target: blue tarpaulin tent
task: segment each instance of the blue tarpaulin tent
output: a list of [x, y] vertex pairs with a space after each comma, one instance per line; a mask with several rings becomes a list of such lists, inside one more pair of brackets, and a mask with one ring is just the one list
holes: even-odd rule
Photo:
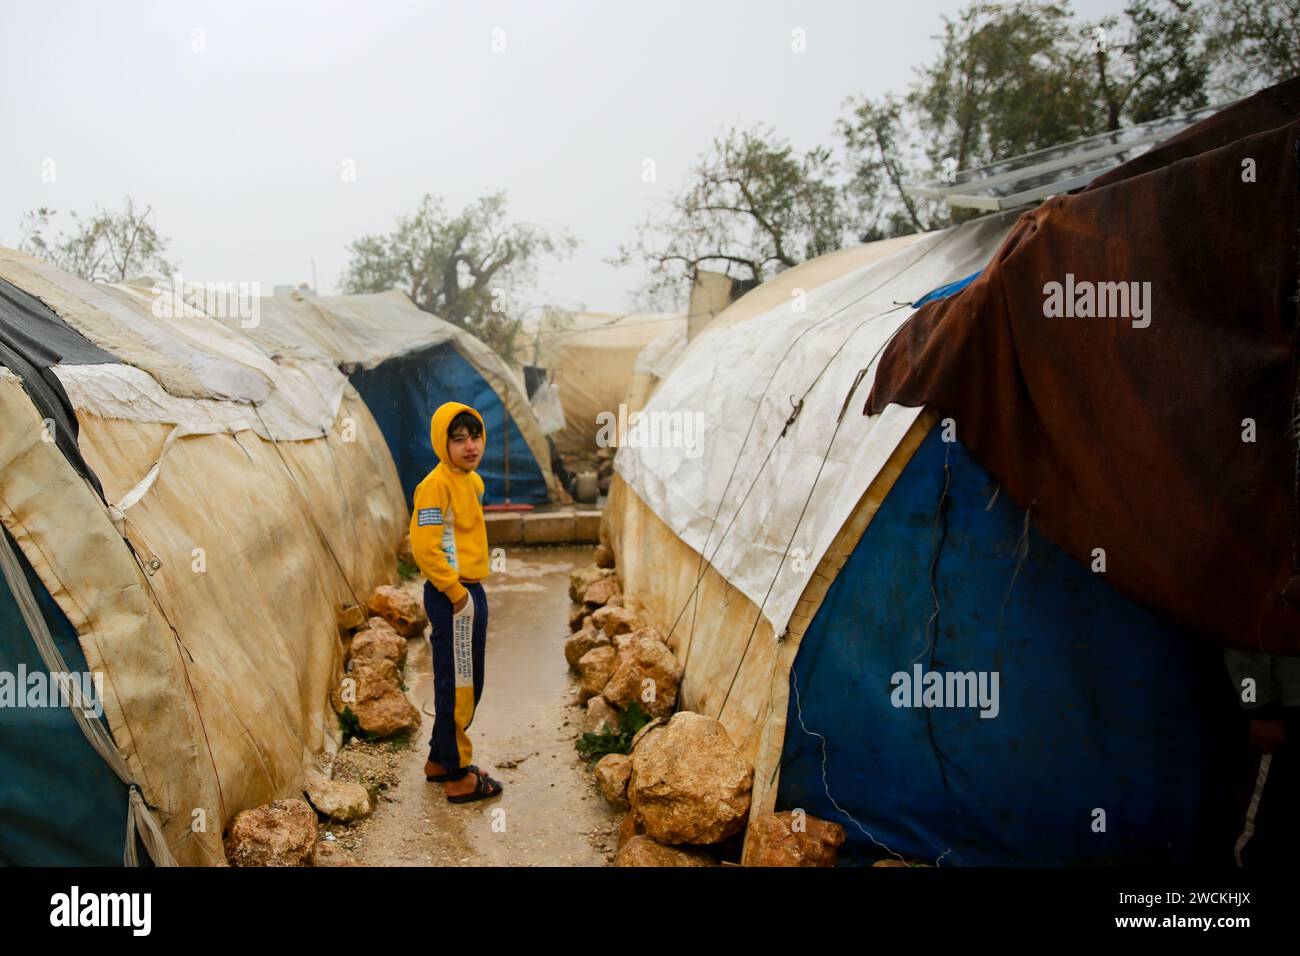
[[429, 348], [399, 355], [371, 369], [358, 369], [349, 376], [377, 422], [388, 443], [407, 497], [438, 462], [430, 444], [429, 427], [430, 412], [446, 401], [455, 400], [471, 405], [483, 415], [488, 440], [478, 472], [485, 481], [485, 503], [511, 502], [540, 503], [549, 500], [546, 478], [504, 402], [478, 370], [449, 341]]
[[484, 416], [488, 442], [481, 471], [485, 482], [485, 503], [544, 503], [552, 499], [557, 488], [551, 469], [550, 451], [526, 394], [521, 376], [475, 336], [416, 307], [404, 294], [394, 291], [380, 294], [328, 296], [295, 295], [263, 298], [257, 327], [240, 329], [268, 348], [297, 350], [317, 358], [324, 356], [344, 370], [377, 421], [393, 456], [408, 501], [415, 487], [436, 464], [428, 433], [432, 412], [444, 402], [454, 400], [472, 405]]
[[[806, 292], [805, 308], [793, 310], [777, 296], [741, 298], [689, 347], [645, 408], [708, 408], [709, 440], [696, 458], [672, 449], [621, 449], [615, 464], [623, 486], [611, 489], [611, 533], [625, 590], [665, 634], [684, 669], [678, 706], [716, 718], [755, 768], [751, 814], [797, 809], [844, 826], [846, 863], [889, 857], [947, 865], [1180, 864], [1231, 860], [1232, 801], [1242, 728], [1219, 651], [1144, 609], [1109, 583], [1104, 572], [1081, 564], [1052, 545], [961, 444], [959, 422], [918, 406], [892, 404], [870, 416], [862, 412], [876, 360], [921, 305], [959, 294], [988, 266], [1018, 216], [1012, 211], [926, 235], [883, 261], [820, 271], [815, 259], [778, 280]], [[932, 676], [951, 690], [974, 689], [974, 702], [951, 693], [932, 702], [908, 686]], [[664, 583], [664, 561], [700, 569]]]
[[[1240, 724], [1217, 650], [1156, 619], [1041, 537], [965, 449], [935, 428], [914, 455], [837, 577], [801, 643], [794, 668], [776, 808], [797, 808], [846, 826], [846, 859], [875, 859], [890, 854], [948, 865], [1184, 864], [1209, 861], [1202, 840], [1215, 833], [1224, 852], [1232, 786], [1228, 732]], [[890, 678], [919, 664], [924, 671], [998, 673], [997, 716], [984, 719], [977, 707], [895, 708]]]
[[[954, 865], [1155, 865], [1224, 862], [1232, 805], [1232, 732], [1240, 723], [1216, 650], [1143, 610], [1041, 536], [959, 441], [936, 427], [914, 454], [832, 585], [801, 643], [793, 670], [776, 808], [798, 808], [845, 825], [847, 862], [896, 856]], [[915, 677], [928, 672], [998, 675], [997, 692], [963, 708], [896, 705], [922, 703]], [[913, 308], [958, 294], [979, 275], [977, 271], [918, 298]]]

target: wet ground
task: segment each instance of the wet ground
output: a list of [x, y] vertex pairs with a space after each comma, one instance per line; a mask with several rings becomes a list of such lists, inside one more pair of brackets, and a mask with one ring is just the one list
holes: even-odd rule
[[[572, 704], [574, 688], [563, 654], [563, 641], [568, 635], [569, 571], [592, 562], [591, 547], [507, 549], [505, 572], [493, 573], [485, 584], [489, 605], [484, 688], [469, 734], [474, 746], [473, 761], [506, 786], [502, 797], [461, 805], [447, 804], [441, 785], [425, 782], [423, 770], [433, 713], [431, 672], [427, 641], [410, 640], [405, 680], [410, 698], [424, 713], [421, 730], [406, 748], [370, 744], [345, 748], [336, 764], [336, 777], [363, 776], [385, 784], [372, 818], [354, 827], [330, 826], [338, 842], [351, 850], [361, 864], [374, 866], [521, 865], [605, 865], [613, 858], [616, 828], [622, 816], [604, 801], [574, 747], [582, 711]], [[423, 589], [423, 577], [404, 583], [417, 597]]]

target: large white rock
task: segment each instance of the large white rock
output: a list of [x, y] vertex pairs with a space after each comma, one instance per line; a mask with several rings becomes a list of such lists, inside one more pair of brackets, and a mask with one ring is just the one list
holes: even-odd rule
[[396, 632], [406, 638], [419, 637], [428, 623], [427, 615], [421, 603], [409, 594], [392, 586], [382, 585], [377, 588], [368, 600], [368, 609], [371, 614], [384, 618]]
[[600, 733], [606, 730], [617, 730], [620, 725], [620, 719], [619, 712], [600, 694], [587, 701], [583, 725], [585, 730], [592, 733]]
[[225, 852], [230, 865], [240, 867], [293, 867], [313, 865], [317, 838], [317, 819], [315, 811], [303, 800], [290, 799], [277, 801], [239, 813], [231, 823], [224, 842]]
[[621, 596], [622, 590], [617, 577], [610, 576], [593, 582], [586, 590], [583, 597], [584, 606], [605, 606], [614, 596]]
[[359, 783], [332, 780], [318, 773], [308, 774], [304, 789], [307, 799], [318, 812], [340, 822], [349, 823], [369, 816], [373, 809], [368, 791]]
[[601, 646], [607, 646], [611, 644], [610, 639], [601, 631], [593, 627], [588, 626], [583, 628], [566, 639], [564, 649], [566, 660], [572, 670], [578, 670], [578, 663], [587, 652]]
[[639, 835], [631, 838], [618, 850], [614, 865], [618, 867], [705, 867], [715, 865], [712, 860], [700, 851], [687, 850], [661, 845], [645, 835]]
[[356, 632], [350, 646], [350, 656], [355, 659], [360, 658], [384, 658], [393, 662], [399, 669], [405, 664], [407, 652], [407, 640], [402, 637], [382, 618], [376, 616], [369, 619], [367, 627]]
[[614, 576], [615, 572], [611, 569], [600, 568], [594, 564], [571, 572], [569, 593], [572, 601], [576, 603], [582, 603], [587, 589], [598, 580]]
[[393, 662], [384, 658], [357, 658], [352, 661], [349, 669], [331, 695], [331, 700], [336, 712], [342, 715], [347, 708], [353, 712], [362, 731], [377, 739], [402, 732], [419, 730], [421, 722], [420, 713], [411, 703], [401, 687], [399, 673]]
[[658, 717], [671, 715], [675, 707], [682, 669], [669, 648], [655, 636], [646, 635], [624, 642], [618, 652], [618, 664], [602, 692], [610, 702], [625, 710], [634, 699], [652, 716]]
[[645, 626], [643, 621], [632, 611], [623, 605], [607, 606], [595, 611], [592, 615], [593, 623], [611, 637], [618, 635], [635, 631]]
[[753, 769], [729, 738], [723, 725], [715, 719], [691, 712], [680, 712], [644, 737], [633, 750], [631, 778], [628, 789], [629, 802], [649, 837], [662, 844], [709, 844], [719, 842], [743, 828], [750, 806]]
[[601, 758], [594, 767], [594, 774], [602, 794], [609, 803], [616, 807], [627, 808], [626, 792], [631, 772], [631, 757], [626, 755], [610, 753]]
[[613, 647], [607, 645], [597, 647], [586, 652], [578, 663], [581, 680], [579, 700], [583, 702], [601, 693], [605, 685], [614, 672], [617, 662], [617, 654]]
[[838, 849], [845, 841], [845, 831], [841, 825], [793, 811], [785, 811], [777, 813], [765, 813], [758, 816], [749, 827], [743, 864], [747, 866], [774, 867], [832, 867], [836, 865]]

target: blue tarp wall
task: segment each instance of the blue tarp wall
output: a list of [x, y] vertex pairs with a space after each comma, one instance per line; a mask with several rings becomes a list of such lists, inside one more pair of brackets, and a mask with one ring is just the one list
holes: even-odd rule
[[[430, 443], [429, 426], [433, 411], [446, 401], [458, 401], [473, 406], [484, 418], [488, 441], [479, 471], [485, 483], [484, 504], [505, 502], [544, 503], [549, 500], [542, 470], [495, 390], [449, 342], [428, 349], [399, 356], [368, 370], [359, 369], [349, 376], [376, 420], [388, 444], [408, 503], [417, 485], [438, 463]], [[509, 485], [506, 479], [506, 443], [509, 448]]]
[[[908, 464], [833, 585], [803, 640], [794, 667], [776, 808], [805, 810], [845, 826], [848, 838], [840, 859], [849, 864], [888, 856], [863, 831], [908, 859], [955, 865], [1179, 864], [1200, 861], [1230, 845], [1230, 735], [1243, 731], [1219, 650], [1161, 623], [1041, 537], [976, 460], [935, 428]], [[926, 671], [998, 671], [1000, 714], [981, 719], [978, 708], [895, 708], [890, 676], [919, 662]], [[936, 523], [948, 465], [950, 475], [943, 517]], [[1105, 810], [1105, 832], [1094, 830], [1097, 808]]]
[[[67, 707], [0, 707], [0, 863], [8, 865], [61, 865], [122, 866], [128, 803], [127, 788], [89, 745]], [[0, 576], [0, 670], [16, 677], [20, 663], [28, 673], [47, 672], [7, 583]], [[70, 671], [83, 673], [87, 666], [74, 629], [15, 546], [25, 574], [36, 595], [46, 622]], [[143, 865], [150, 862], [141, 845], [136, 847]]]

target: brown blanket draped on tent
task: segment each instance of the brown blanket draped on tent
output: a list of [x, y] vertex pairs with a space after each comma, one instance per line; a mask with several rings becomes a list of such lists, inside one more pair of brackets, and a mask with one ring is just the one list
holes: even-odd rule
[[[1095, 180], [1078, 194], [1057, 197], [1024, 214], [980, 277], [958, 295], [922, 307], [887, 347], [865, 411], [873, 414], [888, 404], [927, 405], [955, 419], [957, 435], [1050, 540], [1098, 571], [1125, 594], [1179, 624], [1228, 645], [1280, 654], [1300, 654], [1300, 571], [1296, 496], [1300, 470], [1296, 363], [1300, 82], [1299, 77], [1247, 98]], [[1121, 304], [1121, 290], [1101, 283], [1140, 283], [1125, 290], [1145, 297], [1146, 316], [1086, 317], [1084, 294]], [[1076, 290], [1073, 311], [1050, 283]]]

